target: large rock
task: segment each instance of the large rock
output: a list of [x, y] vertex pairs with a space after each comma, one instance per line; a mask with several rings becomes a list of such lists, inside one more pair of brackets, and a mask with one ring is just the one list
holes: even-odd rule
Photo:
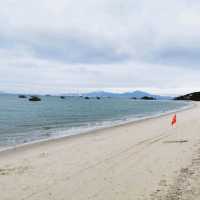
[[41, 101], [41, 98], [40, 98], [36, 96], [31, 96], [29, 99], [29, 101]]

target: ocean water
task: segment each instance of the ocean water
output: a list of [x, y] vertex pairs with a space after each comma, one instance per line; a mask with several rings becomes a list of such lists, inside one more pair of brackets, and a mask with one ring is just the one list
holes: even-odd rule
[[126, 122], [167, 112], [174, 110], [176, 110], [189, 105], [185, 102], [173, 101], [155, 101], [135, 100], [120, 98], [101, 98], [100, 100], [94, 99], [87, 100], [80, 97], [66, 97], [66, 99], [61, 99], [60, 97], [50, 96], [42, 96], [42, 102], [31, 102], [26, 99], [22, 99], [15, 95], [10, 95], [0, 94], [0, 149], [31, 142], [41, 140], [82, 133], [94, 129]]

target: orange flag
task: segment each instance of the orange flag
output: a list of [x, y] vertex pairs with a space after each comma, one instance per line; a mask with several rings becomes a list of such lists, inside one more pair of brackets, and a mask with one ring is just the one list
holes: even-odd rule
[[172, 123], [172, 126], [177, 123], [175, 122], [177, 121], [176, 118], [176, 113], [172, 118], [171, 125]]

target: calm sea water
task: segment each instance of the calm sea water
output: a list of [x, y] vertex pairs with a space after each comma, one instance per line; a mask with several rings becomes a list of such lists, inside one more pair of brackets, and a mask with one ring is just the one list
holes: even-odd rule
[[146, 101], [117, 98], [103, 98], [100, 100], [95, 99], [85, 100], [84, 98], [76, 97], [68, 97], [65, 99], [60, 99], [59, 97], [47, 96], [42, 97], [42, 102], [29, 102], [28, 99], [21, 99], [14, 95], [0, 95], [0, 148], [3, 148], [29, 142], [67, 135], [77, 134], [86, 131], [96, 128], [108, 126], [130, 120], [137, 119], [173, 110], [179, 109], [184, 106], [189, 105], [185, 102], [171, 101]]

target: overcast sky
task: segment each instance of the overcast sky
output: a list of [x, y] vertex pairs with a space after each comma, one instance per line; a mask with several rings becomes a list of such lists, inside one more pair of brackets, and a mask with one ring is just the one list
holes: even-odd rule
[[0, 90], [12, 92], [54, 93], [81, 92], [95, 90], [104, 90], [121, 92], [131, 90], [139, 89], [162, 94], [180, 94], [200, 90], [200, 1], [191, 0], [124, 0], [19, 0], [0, 0]]

